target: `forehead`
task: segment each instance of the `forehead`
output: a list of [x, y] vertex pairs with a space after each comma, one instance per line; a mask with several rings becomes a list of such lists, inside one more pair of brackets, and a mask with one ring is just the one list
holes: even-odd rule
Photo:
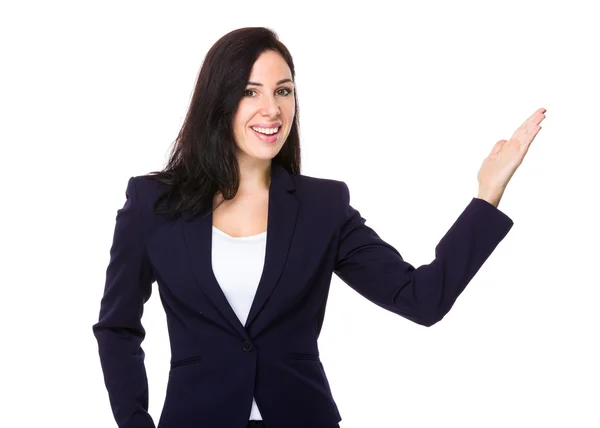
[[261, 83], [264, 85], [275, 85], [279, 80], [286, 79], [292, 79], [291, 71], [285, 60], [278, 52], [272, 51], [264, 51], [257, 59], [253, 65], [249, 80], [257, 83]]

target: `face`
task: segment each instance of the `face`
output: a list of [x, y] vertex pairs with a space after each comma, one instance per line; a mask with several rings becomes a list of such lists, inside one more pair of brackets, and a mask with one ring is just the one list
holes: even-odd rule
[[[256, 60], [251, 71], [248, 84], [233, 119], [233, 131], [238, 151], [238, 160], [245, 158], [270, 161], [280, 151], [288, 136], [294, 119], [295, 107], [295, 92], [290, 69], [281, 55], [273, 51], [265, 51]], [[277, 133], [272, 134], [275, 129]]]

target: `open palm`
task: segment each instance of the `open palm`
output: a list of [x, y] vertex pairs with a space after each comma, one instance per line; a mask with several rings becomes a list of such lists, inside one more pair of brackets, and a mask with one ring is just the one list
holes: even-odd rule
[[535, 137], [541, 128], [540, 123], [545, 117], [546, 108], [539, 108], [517, 129], [509, 140], [501, 140], [496, 143], [488, 157], [483, 161], [477, 177], [480, 189], [496, 190], [503, 191], [512, 177], [517, 168], [521, 165], [523, 159]]

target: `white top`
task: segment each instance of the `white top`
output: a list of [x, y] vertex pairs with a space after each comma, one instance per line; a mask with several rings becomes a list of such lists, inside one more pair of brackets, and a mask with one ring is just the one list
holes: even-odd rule
[[[264, 266], [266, 247], [266, 232], [256, 235], [244, 237], [233, 237], [213, 226], [212, 241], [212, 267], [215, 277], [232, 308], [242, 324], [245, 325], [252, 304], [257, 290]], [[253, 399], [249, 420], [262, 420], [258, 407], [254, 398]]]

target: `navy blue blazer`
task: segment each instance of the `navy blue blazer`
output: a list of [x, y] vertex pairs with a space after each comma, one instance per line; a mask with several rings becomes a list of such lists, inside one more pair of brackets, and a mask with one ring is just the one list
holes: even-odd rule
[[124, 206], [118, 210], [98, 322], [93, 327], [112, 411], [120, 428], [150, 428], [156, 426], [148, 413], [148, 385], [141, 344], [146, 334], [140, 320], [155, 281], [166, 315], [172, 355], [165, 401], [158, 424], [158, 428], [243, 428], [247, 425], [254, 396], [266, 426], [270, 428], [336, 428], [341, 418], [319, 355], [318, 341], [333, 273], [367, 299], [385, 309], [423, 326], [430, 326], [441, 320], [473, 277], [513, 225], [511, 218], [483, 199], [473, 198], [435, 248], [435, 259], [429, 264], [415, 268], [404, 260], [395, 248], [381, 239], [350, 204], [349, 190], [345, 182], [292, 174], [273, 162], [269, 198], [265, 265], [246, 324], [242, 326], [214, 277], [211, 264], [212, 214], [192, 218], [188, 211], [173, 222], [152, 212], [152, 203], [166, 186], [142, 176], [129, 178]]

